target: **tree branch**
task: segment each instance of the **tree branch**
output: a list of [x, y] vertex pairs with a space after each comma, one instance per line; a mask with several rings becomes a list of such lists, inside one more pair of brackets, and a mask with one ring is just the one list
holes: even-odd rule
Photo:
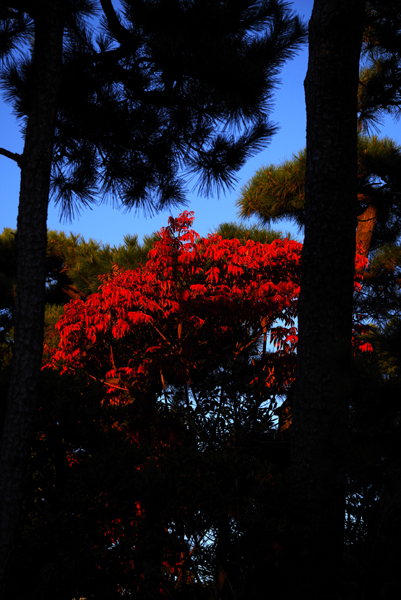
[[128, 30], [122, 25], [118, 17], [112, 4], [111, 0], [100, 0], [101, 5], [104, 13], [109, 25], [110, 29], [115, 37], [122, 46], [126, 45], [133, 46], [133, 41], [132, 36]]
[[0, 148], [0, 154], [9, 158], [17, 163], [20, 168], [21, 166], [22, 160], [22, 156], [21, 154], [13, 153], [3, 148]]

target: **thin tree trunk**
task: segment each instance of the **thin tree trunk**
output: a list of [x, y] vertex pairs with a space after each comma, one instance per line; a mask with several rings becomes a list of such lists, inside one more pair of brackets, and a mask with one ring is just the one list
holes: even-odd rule
[[357, 192], [357, 88], [364, 8], [364, 0], [315, 0], [309, 28], [309, 62], [305, 84], [307, 115], [307, 151], [305, 225], [305, 238], [302, 257], [301, 292], [299, 302], [299, 332], [297, 376], [293, 424], [292, 465], [293, 526], [295, 531], [295, 558], [297, 597], [322, 598], [332, 595], [339, 581], [342, 558], [344, 515], [344, 457], [341, 452], [346, 430], [351, 352], [351, 337]]
[[36, 406], [43, 348], [43, 333], [45, 292], [45, 258], [47, 235], [46, 225], [56, 106], [57, 88], [61, 70], [64, 14], [64, 2], [51, 0], [40, 0], [33, 3], [33, 16], [35, 23], [34, 60], [30, 110], [21, 165], [21, 181], [17, 233], [17, 298], [15, 318], [15, 340], [13, 356], [13, 365], [0, 451], [0, 587], [4, 584], [6, 564], [10, 556], [15, 537], [23, 494], [23, 485], [31, 444], [31, 429]]

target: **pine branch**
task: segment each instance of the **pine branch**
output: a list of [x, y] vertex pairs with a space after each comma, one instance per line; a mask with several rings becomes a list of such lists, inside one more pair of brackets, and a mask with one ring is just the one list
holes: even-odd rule
[[110, 30], [121, 45], [127, 45], [132, 47], [132, 37], [130, 33], [121, 23], [118, 17], [112, 4], [111, 0], [99, 0], [109, 25]]
[[22, 155], [17, 153], [13, 153], [3, 148], [0, 148], [0, 154], [9, 158], [17, 163], [19, 167], [21, 167], [22, 159]]

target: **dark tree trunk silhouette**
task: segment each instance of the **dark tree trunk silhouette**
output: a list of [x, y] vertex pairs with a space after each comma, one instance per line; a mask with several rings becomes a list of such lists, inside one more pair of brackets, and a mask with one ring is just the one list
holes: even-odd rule
[[309, 62], [305, 84], [307, 115], [307, 147], [305, 237], [302, 258], [301, 292], [299, 302], [299, 332], [297, 378], [293, 424], [292, 476], [293, 480], [293, 523], [295, 534], [294, 564], [298, 575], [295, 579], [299, 597], [320, 598], [333, 594], [340, 578], [343, 543], [344, 505], [344, 463], [343, 456], [350, 382], [351, 336], [357, 195], [357, 100], [358, 73], [365, 2], [361, 0], [315, 0], [309, 28]]
[[17, 291], [15, 339], [13, 354], [13, 365], [5, 421], [1, 440], [0, 467], [0, 587], [4, 579], [6, 564], [10, 554], [15, 536], [21, 502], [25, 472], [30, 450], [30, 436], [34, 412], [37, 402], [38, 386], [43, 348], [43, 321], [45, 298], [45, 258], [47, 238], [46, 226], [56, 107], [57, 88], [62, 62], [63, 22], [64, 3], [51, 0], [39, 0], [32, 9], [35, 26], [34, 57], [34, 73], [30, 109], [23, 154], [19, 161], [21, 168], [21, 180], [17, 235]]

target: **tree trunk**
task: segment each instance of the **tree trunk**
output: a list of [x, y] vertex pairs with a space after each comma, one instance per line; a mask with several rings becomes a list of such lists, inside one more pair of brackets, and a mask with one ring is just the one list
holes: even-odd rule
[[32, 14], [35, 24], [33, 72], [30, 110], [21, 165], [21, 181], [17, 233], [17, 298], [15, 318], [15, 340], [13, 356], [13, 365], [0, 451], [0, 589], [4, 582], [6, 564], [11, 552], [16, 531], [23, 494], [23, 485], [31, 444], [31, 429], [36, 406], [43, 348], [43, 335], [45, 291], [45, 259], [47, 236], [46, 226], [58, 82], [61, 73], [64, 14], [64, 3], [51, 0], [40, 0], [33, 3]]
[[293, 527], [295, 535], [294, 564], [298, 574], [295, 580], [298, 597], [321, 598], [332, 595], [339, 581], [343, 547], [345, 458], [342, 453], [346, 429], [351, 355], [351, 338], [357, 195], [357, 87], [364, 9], [364, 0], [315, 0], [309, 28], [309, 62], [305, 84], [307, 115], [307, 158], [305, 214], [305, 238], [302, 257], [301, 292], [299, 302], [299, 332], [297, 376], [293, 425], [292, 475], [293, 479]]
[[374, 229], [377, 219], [377, 210], [375, 206], [369, 205], [362, 214], [357, 217], [358, 224], [357, 228], [356, 239], [356, 243], [359, 251], [364, 257], [368, 257], [372, 237]]

